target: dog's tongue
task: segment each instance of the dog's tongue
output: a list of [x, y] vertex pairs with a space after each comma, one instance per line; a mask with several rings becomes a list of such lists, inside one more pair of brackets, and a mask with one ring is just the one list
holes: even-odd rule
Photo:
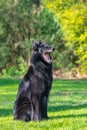
[[50, 57], [49, 52], [46, 52], [44, 56], [45, 61], [49, 63], [51, 62], [51, 61]]
[[46, 56], [49, 61], [50, 59], [49, 53], [46, 53], [45, 56]]

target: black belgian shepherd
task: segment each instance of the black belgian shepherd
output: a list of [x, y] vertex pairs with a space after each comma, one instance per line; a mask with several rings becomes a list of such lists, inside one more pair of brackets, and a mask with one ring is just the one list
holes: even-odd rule
[[36, 42], [34, 41], [32, 42], [33, 46], [33, 54], [31, 58], [31, 66], [30, 66], [28, 71], [25, 75], [20, 84], [17, 96], [14, 106], [14, 110], [13, 111], [14, 115], [14, 119], [26, 121], [35, 120], [40, 120], [44, 118], [48, 118], [47, 114], [47, 110], [48, 98], [52, 83], [52, 62], [50, 54], [54, 49], [54, 48], [42, 42]]

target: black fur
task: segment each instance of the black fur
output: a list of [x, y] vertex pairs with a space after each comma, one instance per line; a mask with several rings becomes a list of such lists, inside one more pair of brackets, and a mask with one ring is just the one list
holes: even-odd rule
[[47, 110], [48, 98], [51, 87], [52, 81], [52, 65], [51, 58], [49, 53], [53, 51], [53, 47], [49, 46], [48, 45], [41, 42], [37, 43], [34, 40], [33, 43], [33, 54], [31, 58], [31, 66], [29, 68], [28, 72], [27, 72], [22, 80], [21, 84], [20, 84], [17, 96], [14, 107], [14, 112], [13, 110], [14, 115], [14, 119], [22, 120], [25, 121], [36, 120], [40, 120], [44, 118], [48, 118], [47, 114]]

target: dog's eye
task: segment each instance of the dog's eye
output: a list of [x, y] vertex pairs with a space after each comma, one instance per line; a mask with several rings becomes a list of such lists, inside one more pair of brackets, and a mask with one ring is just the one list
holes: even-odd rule
[[39, 41], [39, 45], [43, 44], [41, 43], [43, 42]]
[[43, 44], [39, 47], [43, 48], [45, 46]]

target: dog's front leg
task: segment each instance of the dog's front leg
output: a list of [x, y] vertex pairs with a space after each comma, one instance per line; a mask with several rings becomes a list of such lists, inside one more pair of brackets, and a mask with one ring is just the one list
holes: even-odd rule
[[48, 97], [47, 96], [43, 96], [42, 99], [41, 108], [42, 118], [48, 119], [46, 118], [48, 118], [47, 111], [48, 99]]
[[39, 96], [35, 95], [32, 96], [33, 109], [34, 111], [33, 116], [33, 120], [38, 120], [36, 121], [41, 120], [41, 115], [40, 104], [39, 99], [40, 101]]

